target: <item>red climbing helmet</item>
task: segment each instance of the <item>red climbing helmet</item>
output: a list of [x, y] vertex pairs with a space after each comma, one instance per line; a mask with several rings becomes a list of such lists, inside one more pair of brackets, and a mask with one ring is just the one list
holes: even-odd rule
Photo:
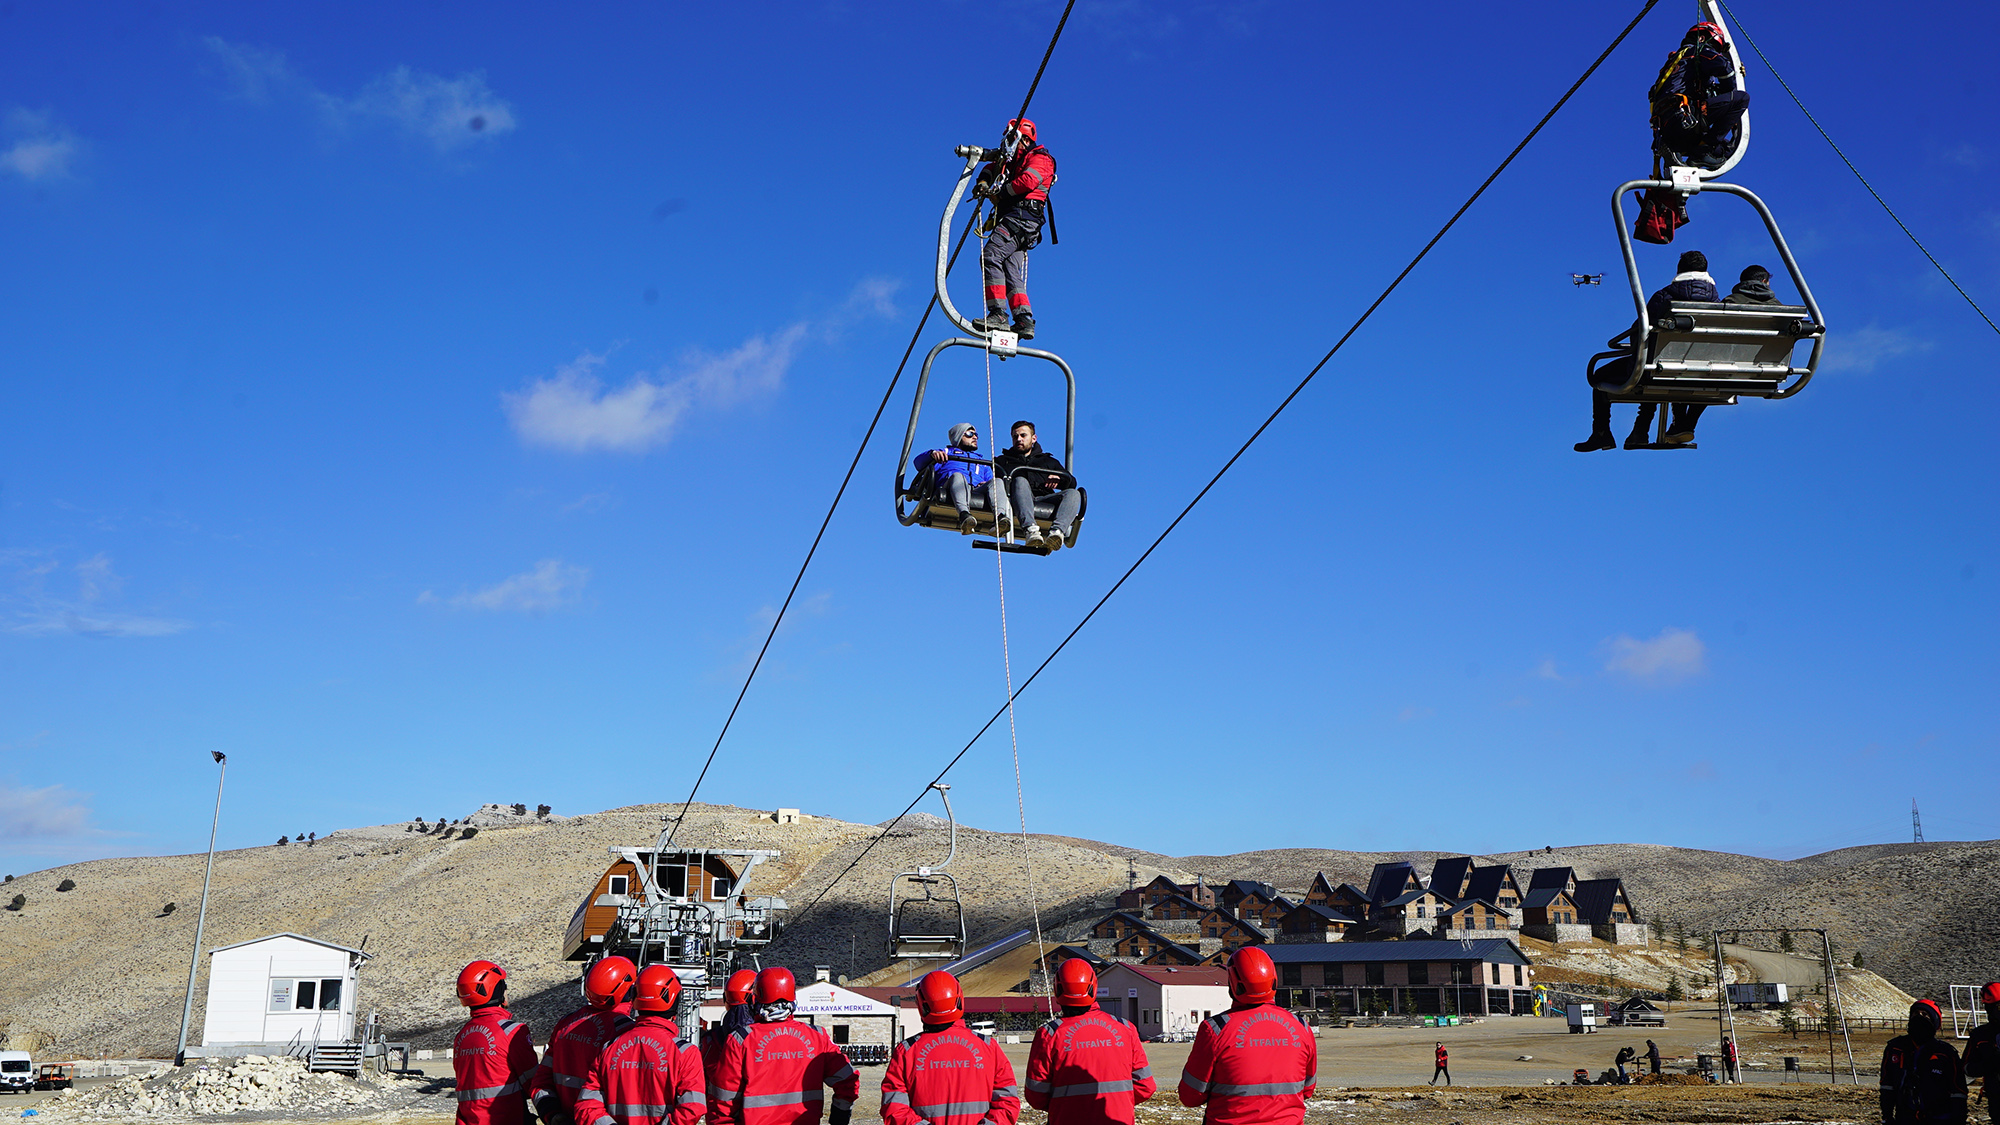
[[934, 970], [923, 977], [918, 986], [918, 1004], [922, 1021], [928, 1026], [953, 1023], [963, 1017], [964, 1011], [962, 986], [957, 978], [944, 970]]
[[756, 970], [744, 969], [735, 972], [729, 977], [724, 990], [725, 1007], [733, 1007], [751, 1003], [758, 977]]
[[1017, 132], [1027, 143], [1031, 147], [1037, 144], [1037, 129], [1035, 124], [1032, 120], [1024, 119], [1015, 119], [1008, 122], [1008, 129]]
[[1692, 26], [1684, 37], [1683, 43], [1690, 42], [1698, 36], [1705, 35], [1719, 46], [1727, 48], [1729, 44], [1725, 31], [1717, 24], [1712, 22], [1702, 22]]
[[2000, 1004], [2000, 982], [1990, 982], [1983, 987], [1980, 993], [1981, 1004]]
[[456, 987], [460, 1003], [468, 1007], [480, 1007], [492, 1004], [500, 986], [506, 978], [506, 972], [495, 963], [487, 960], [477, 960], [468, 964], [458, 976]]
[[1086, 1007], [1094, 1005], [1097, 986], [1097, 976], [1090, 964], [1080, 957], [1073, 957], [1063, 962], [1059, 967], [1057, 976], [1056, 997], [1059, 1005], [1069, 1007]]
[[607, 1009], [628, 998], [632, 987], [639, 977], [639, 972], [633, 962], [623, 956], [610, 956], [594, 964], [586, 975], [583, 986], [586, 999], [590, 1007], [600, 1010]]
[[762, 969], [756, 979], [755, 999], [760, 1006], [781, 1002], [796, 1003], [796, 979], [790, 969], [780, 966]]
[[1268, 954], [1255, 947], [1247, 946], [1236, 950], [1228, 963], [1228, 985], [1232, 1000], [1239, 1004], [1263, 1004], [1273, 1002], [1277, 975], [1275, 966]]
[[670, 966], [662, 964], [647, 965], [638, 975], [633, 1004], [635, 1010], [647, 1012], [672, 1012], [676, 1006], [681, 989], [679, 978]]

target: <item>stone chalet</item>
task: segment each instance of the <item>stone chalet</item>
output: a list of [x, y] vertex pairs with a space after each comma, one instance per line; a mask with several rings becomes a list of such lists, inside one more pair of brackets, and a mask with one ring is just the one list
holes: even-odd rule
[[1344, 940], [1361, 926], [1357, 919], [1322, 904], [1307, 902], [1299, 905], [1280, 919], [1275, 940], [1281, 943], [1335, 942]]
[[1380, 1011], [1396, 1013], [1484, 1015], [1523, 1015], [1533, 1013], [1533, 973], [1527, 958], [1510, 939], [1479, 939], [1467, 941], [1420, 940], [1321, 944], [1277, 944], [1266, 948], [1279, 970], [1278, 1004], [1298, 1010], [1318, 1010], [1333, 1015]]

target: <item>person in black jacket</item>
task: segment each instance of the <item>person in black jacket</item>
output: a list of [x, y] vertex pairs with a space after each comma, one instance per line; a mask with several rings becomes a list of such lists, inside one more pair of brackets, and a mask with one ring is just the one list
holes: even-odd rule
[[[1771, 272], [1765, 267], [1754, 264], [1745, 268], [1740, 275], [1739, 281], [1722, 301], [1728, 304], [1781, 304], [1770, 288]], [[1705, 404], [1674, 403], [1673, 416], [1665, 439], [1668, 444], [1686, 444], [1693, 441], [1696, 423], [1706, 408]]]
[[1647, 1039], [1646, 1043], [1648, 1049], [1644, 1056], [1648, 1062], [1651, 1074], [1658, 1075], [1662, 1073], [1661, 1066], [1661, 1053], [1659, 1048], [1653, 1040]]
[[1748, 93], [1740, 89], [1736, 69], [1721, 27], [1706, 22], [1695, 25], [1687, 32], [1681, 45], [1671, 53], [1650, 93], [1655, 154], [1666, 163], [1718, 169], [1735, 150], [1742, 117], [1748, 106]]
[[2000, 1073], [2000, 1042], [1996, 1042], [1996, 1033], [2000, 1033], [2000, 982], [1990, 982], [1983, 987], [1980, 997], [1988, 1021], [1972, 1029], [1964, 1056], [1965, 1070], [1968, 1077], [1980, 1078], [1990, 1118], [1996, 1125], [2000, 1125], [2000, 1106], [1993, 1095], [2000, 1094], [2000, 1084], [1994, 1083], [1994, 1077]]
[[[1671, 283], [1651, 295], [1647, 302], [1647, 320], [1656, 322], [1669, 314], [1671, 301], [1717, 301], [1719, 297], [1712, 277], [1707, 273], [1708, 261], [1701, 251], [1688, 251], [1680, 255], [1677, 275]], [[1610, 397], [1593, 386], [1593, 428], [1590, 437], [1573, 446], [1579, 453], [1615, 448], [1617, 444], [1610, 427]], [[1657, 404], [1643, 401], [1639, 406], [1635, 426], [1623, 445], [1627, 449], [1642, 448], [1650, 444], [1648, 430], [1655, 417]], [[1630, 359], [1622, 361], [1615, 360], [1598, 369], [1597, 378], [1604, 382], [1621, 381], [1630, 375]], [[1644, 326], [1634, 324], [1632, 334], [1635, 347]]]
[[1941, 1010], [1933, 1000], [1919, 1000], [1911, 1005], [1906, 1034], [1893, 1039], [1886, 1045], [1880, 1070], [1880, 1107], [1883, 1125], [1965, 1125], [1968, 1112], [1965, 1072], [1954, 1046], [1937, 1038], [1942, 1022]]
[[[1063, 547], [1073, 534], [1073, 525], [1081, 507], [1081, 494], [1061, 461], [1041, 448], [1034, 423], [1023, 420], [1014, 422], [1011, 430], [1013, 445], [995, 457], [994, 468], [996, 475], [1006, 480], [1017, 523], [1023, 524], [1026, 542], [1031, 547], [1053, 552]], [[1045, 535], [1037, 522], [1034, 499], [1052, 494], [1059, 494], [1049, 529]]]

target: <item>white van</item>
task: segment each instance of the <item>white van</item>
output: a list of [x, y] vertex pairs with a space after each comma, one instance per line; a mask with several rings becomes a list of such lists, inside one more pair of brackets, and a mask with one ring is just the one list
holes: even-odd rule
[[0, 1051], [0, 1092], [14, 1093], [32, 1091], [35, 1080], [35, 1066], [29, 1052], [17, 1051]]

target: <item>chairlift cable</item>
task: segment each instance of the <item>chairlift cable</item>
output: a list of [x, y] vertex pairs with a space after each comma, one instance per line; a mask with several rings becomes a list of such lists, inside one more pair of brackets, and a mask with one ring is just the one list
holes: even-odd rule
[[[1009, 694], [1008, 704], [1001, 707], [944, 766], [930, 784], [940, 782], [983, 736], [1042, 673], [1261, 436], [1460, 219], [1661, 0], [1648, 0], [1635, 16], [1391, 282], [1170, 523], [1019, 686]], [[796, 927], [825, 897], [928, 793], [929, 784], [856, 855], [790, 922]]]
[[[1018, 740], [1007, 616], [1003, 551], [995, 549], [995, 555], [1004, 672], [1007, 695], [1006, 708], [1021, 834], [1022, 857], [1037, 947], [1037, 965], [1042, 967], [1046, 952], [1044, 935], [1040, 921], [1038, 897], [1031, 857]], [[992, 385], [992, 349], [985, 350], [985, 375], [989, 436], [997, 452], [999, 439], [994, 415]], [[1054, 1018], [1053, 993], [1051, 988], [1048, 1009], [1050, 1017]], [[1032, 509], [1027, 516], [1031, 521], [1035, 518]]]
[[[770, 627], [750, 670], [679, 814], [669, 827], [662, 848], [671, 843], [712, 765], [809, 567], [866, 449], [937, 303], [933, 294], [879, 404], [781, 606]], [[1034, 76], [1017, 118], [1025, 115], [1076, 1], [1068, 0]], [[983, 200], [975, 205], [946, 266], [948, 272], [978, 221]]]
[[1810, 122], [1876, 201], [1920, 251], [1973, 309], [1996, 333], [2000, 333], [2000, 325], [1994, 321], [1931, 253], [1862, 174], [1857, 167], [1805, 106], [1797, 94], [1782, 77], [1755, 42], [1740, 19], [1724, 0], [1718, 0], [1765, 67], [1780, 84]]

